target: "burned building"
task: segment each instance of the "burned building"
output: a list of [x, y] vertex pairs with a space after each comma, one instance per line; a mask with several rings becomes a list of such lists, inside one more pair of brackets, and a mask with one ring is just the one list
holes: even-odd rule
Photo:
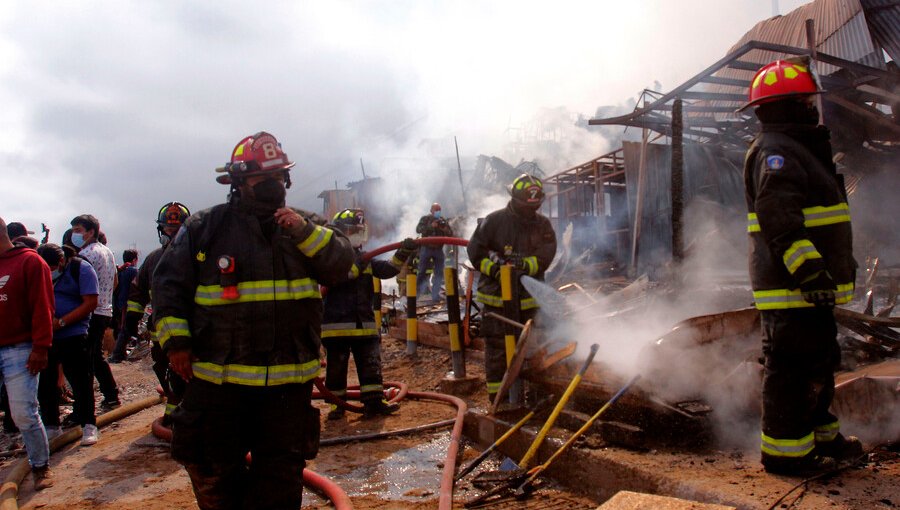
[[[900, 160], [900, 72], [895, 61], [900, 55], [900, 4], [883, 0], [818, 0], [786, 14], [760, 22], [726, 52], [725, 56], [669, 92], [644, 91], [634, 111], [617, 117], [590, 119], [590, 126], [623, 126], [642, 130], [641, 142], [625, 142], [616, 150], [550, 176], [547, 180], [555, 189], [546, 206], [559, 233], [572, 225], [571, 246], [576, 255], [590, 249], [594, 260], [608, 260], [630, 269], [632, 275], [651, 272], [696, 250], [702, 241], [714, 237], [725, 240], [724, 249], [743, 254], [744, 232], [741, 228], [746, 212], [743, 200], [742, 175], [743, 155], [758, 126], [753, 112], [735, 112], [746, 99], [751, 77], [763, 65], [776, 59], [812, 55], [824, 88], [822, 107], [825, 122], [831, 129], [839, 171], [846, 176], [854, 222], [858, 258], [880, 256], [891, 265], [900, 262], [895, 233], [900, 230], [896, 200], [886, 200], [885, 190], [897, 189]], [[686, 211], [696, 220], [714, 218], [718, 221], [692, 229]]]

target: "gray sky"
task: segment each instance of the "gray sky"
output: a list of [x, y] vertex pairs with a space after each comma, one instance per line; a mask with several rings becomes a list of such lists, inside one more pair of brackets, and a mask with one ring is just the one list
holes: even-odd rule
[[[464, 167], [478, 154], [501, 155], [510, 127], [523, 126], [542, 109], [559, 107], [591, 117], [598, 106], [623, 103], [658, 80], [667, 91], [716, 61], [754, 24], [772, 15], [772, 2], [758, 0], [556, 1], [330, 1], [308, 2], [167, 1], [149, 2], [125, 1], [61, 2], [16, 0], [5, 2], [0, 15], [0, 99], [5, 109], [0, 121], [0, 217], [39, 230], [42, 222], [51, 227], [51, 241], [58, 243], [71, 218], [86, 211], [98, 216], [119, 261], [123, 249], [135, 244], [143, 256], [156, 247], [155, 212], [167, 201], [180, 200], [196, 211], [223, 201], [228, 188], [214, 182], [214, 168], [226, 162], [235, 143], [260, 129], [273, 133], [296, 164], [288, 204], [320, 211], [319, 191], [360, 178], [359, 158], [364, 159], [368, 175], [387, 175], [390, 162], [419, 157], [421, 139], [458, 139]], [[430, 190], [435, 180], [427, 168], [404, 176], [398, 187]], [[427, 191], [411, 193], [409, 215], [421, 214], [431, 199]], [[606, 150], [598, 135], [596, 151], [570, 156], [578, 163]], [[780, 0], [782, 14], [806, 2], [799, 0]]]

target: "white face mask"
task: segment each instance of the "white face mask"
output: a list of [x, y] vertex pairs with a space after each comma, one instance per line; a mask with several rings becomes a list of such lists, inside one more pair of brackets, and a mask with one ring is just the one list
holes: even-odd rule
[[80, 248], [84, 246], [85, 242], [84, 235], [81, 233], [72, 233], [71, 239], [72, 243], [75, 247]]

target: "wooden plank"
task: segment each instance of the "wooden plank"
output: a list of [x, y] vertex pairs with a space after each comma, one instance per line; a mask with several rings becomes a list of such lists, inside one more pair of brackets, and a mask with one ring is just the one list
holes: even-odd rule
[[504, 375], [499, 389], [490, 408], [489, 414], [496, 414], [498, 406], [504, 399], [512, 385], [518, 377], [525, 360], [530, 344], [533, 342], [531, 333], [533, 322], [530, 318], [526, 323], [520, 335], [511, 361]]
[[539, 372], [544, 371], [560, 361], [569, 357], [577, 350], [577, 342], [570, 342], [569, 344], [546, 357], [542, 356], [535, 356], [535, 366], [529, 363], [528, 371]]

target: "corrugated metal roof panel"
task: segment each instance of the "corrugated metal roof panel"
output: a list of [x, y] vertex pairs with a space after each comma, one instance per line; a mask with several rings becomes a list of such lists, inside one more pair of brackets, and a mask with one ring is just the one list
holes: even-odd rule
[[[816, 0], [784, 15], [775, 17], [759, 22], [726, 52], [731, 53], [750, 41], [759, 41], [800, 48], [807, 48], [805, 21], [812, 18], [815, 22], [815, 31], [818, 50], [833, 56], [879, 68], [885, 67], [881, 53], [873, 43], [860, 0]], [[787, 55], [770, 51], [752, 50], [739, 59], [761, 66]], [[742, 69], [723, 68], [712, 76], [750, 81], [756, 72]], [[736, 87], [716, 84], [707, 84], [700, 87], [706, 92], [734, 92]], [[821, 62], [817, 64], [818, 73], [828, 75], [836, 71], [836, 67]], [[696, 114], [726, 119], [731, 114]], [[703, 104], [723, 105], [731, 104], [737, 108], [738, 104], [716, 101]], [[870, 1], [885, 1], [897, 3], [897, 0], [865, 0]]]
[[895, 62], [900, 61], [900, 1], [894, 0], [860, 0], [872, 36], [875, 42], [884, 49]]

